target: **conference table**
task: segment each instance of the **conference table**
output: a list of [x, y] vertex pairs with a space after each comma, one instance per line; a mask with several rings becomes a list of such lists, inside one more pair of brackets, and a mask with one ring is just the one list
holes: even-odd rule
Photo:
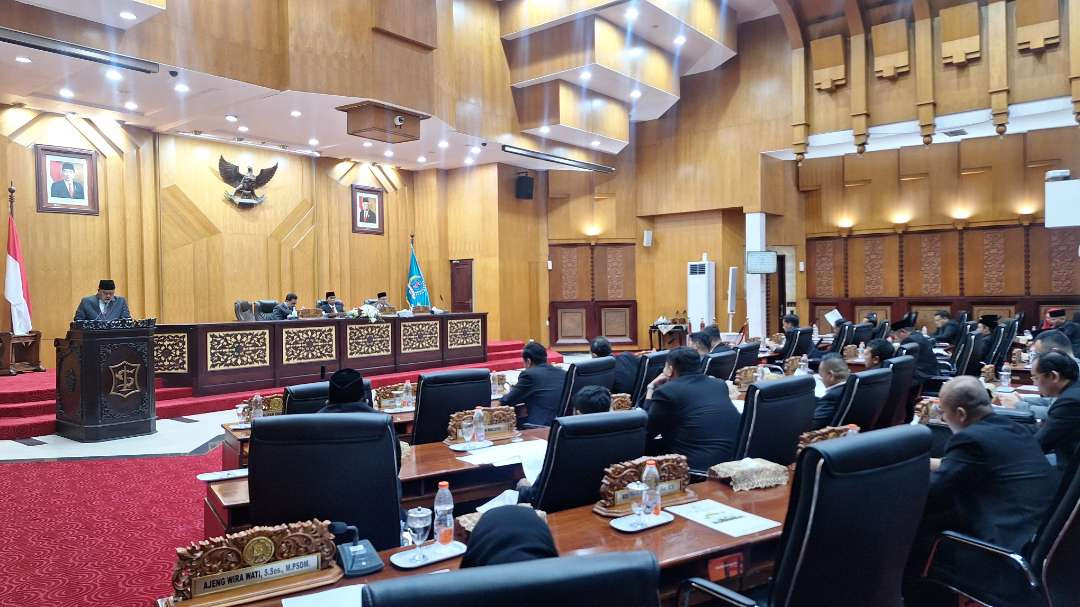
[[[560, 556], [578, 556], [618, 551], [647, 550], [655, 555], [661, 568], [661, 596], [665, 603], [673, 603], [678, 584], [687, 577], [699, 576], [716, 581], [737, 579], [747, 585], [765, 582], [770, 571], [788, 507], [791, 484], [774, 488], [735, 492], [727, 484], [714, 480], [689, 485], [699, 498], [713, 500], [749, 513], [782, 523], [773, 528], [739, 537], [733, 537], [678, 516], [669, 524], [635, 533], [624, 533], [609, 527], [611, 519], [595, 514], [590, 505], [547, 514], [547, 521]], [[460, 568], [460, 557], [408, 570], [400, 570], [389, 562], [390, 555], [413, 547], [403, 547], [381, 551], [379, 556], [386, 565], [380, 572], [363, 577], [345, 578], [334, 584], [291, 596], [316, 593], [343, 586], [369, 583], [407, 576], [431, 574]], [[281, 596], [247, 604], [253, 607], [281, 607]]]

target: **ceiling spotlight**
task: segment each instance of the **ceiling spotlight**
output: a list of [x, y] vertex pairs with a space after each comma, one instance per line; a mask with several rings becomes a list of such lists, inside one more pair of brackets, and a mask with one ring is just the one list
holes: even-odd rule
[[446, 140], [440, 140], [437, 145], [440, 149], [444, 149], [448, 148], [449, 144]]
[[124, 11], [119, 14], [121, 19], [128, 20], [134, 20], [137, 18], [135, 14], [129, 11]]
[[417, 158], [417, 162], [420, 163], [425, 163], [427, 160], [428, 159], [424, 156], [420, 156]]
[[60, 96], [66, 99], [74, 98], [74, 92], [67, 88], [63, 88], [58, 91]]
[[106, 78], [111, 81], [120, 81], [123, 79], [123, 75], [115, 69], [109, 69], [105, 74]]
[[625, 19], [629, 22], [633, 22], [638, 18], [639, 14], [639, 10], [635, 7], [629, 7], [625, 12]]
[[631, 99], [638, 99], [642, 96], [642, 92], [638, 89], [635, 89], [631, 91], [630, 96]]
[[594, 140], [589, 144], [592, 145], [590, 146], [595, 148], [600, 146], [601, 144], [602, 143], [598, 140]]
[[294, 118], [298, 118], [302, 116], [302, 112], [298, 110], [294, 110], [290, 112], [290, 116]]
[[242, 125], [238, 127], [238, 131], [244, 133], [245, 133], [249, 131], [249, 128], [245, 126]]
[[32, 63], [32, 61], [29, 57], [23, 56], [19, 56], [15, 57], [15, 62], [20, 63], [27, 64]]
[[365, 141], [362, 145], [366, 148], [369, 148], [373, 146], [373, 143], [369, 141]]
[[472, 156], [467, 156], [464, 160], [464, 164], [467, 165], [471, 165], [475, 162]]
[[481, 148], [478, 146], [472, 146], [469, 151], [472, 155], [477, 155], [481, 152]]
[[603, 106], [605, 101], [601, 98], [594, 98], [591, 100], [591, 104], [593, 108], [599, 108]]
[[229, 114], [225, 116], [226, 120], [231, 123], [234, 123], [238, 121], [238, 117], [237, 116], [232, 114]]
[[627, 52], [629, 56], [633, 58], [637, 58], [641, 57], [644, 53], [644, 48], [639, 46], [630, 48]]
[[539, 128], [539, 132], [543, 135], [547, 135], [550, 131], [550, 127], [547, 125], [543, 125]]
[[586, 82], [590, 80], [592, 76], [591, 71], [587, 70], [581, 72], [579, 76], [580, 80], [584, 82]]
[[315, 138], [310, 138], [308, 141], [308, 145], [312, 146], [316, 146], [319, 145], [319, 140]]
[[686, 43], [686, 38], [685, 36], [680, 34], [681, 35], [676, 36], [673, 42], [675, 46], [681, 46]]
[[129, 111], [134, 111], [138, 109], [138, 105], [134, 102], [133, 101], [129, 101], [124, 104], [125, 109]]
[[391, 150], [385, 150], [383, 154], [385, 157], [390, 158], [394, 156], [394, 152]]
[[179, 93], [186, 93], [190, 91], [190, 87], [184, 83], [178, 83], [174, 86], [174, 90]]
[[72, 120], [78, 118], [78, 114], [74, 111], [70, 111], [66, 113], [67, 118], [72, 119]]

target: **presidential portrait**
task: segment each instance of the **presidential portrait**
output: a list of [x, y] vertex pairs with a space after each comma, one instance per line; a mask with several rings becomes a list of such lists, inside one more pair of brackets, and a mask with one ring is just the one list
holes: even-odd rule
[[353, 185], [351, 189], [351, 198], [353, 229], [353, 233], [378, 234], [384, 234], [383, 190], [364, 186]]
[[96, 183], [96, 151], [43, 145], [36, 145], [37, 210], [41, 212], [50, 212], [97, 215], [99, 211]]

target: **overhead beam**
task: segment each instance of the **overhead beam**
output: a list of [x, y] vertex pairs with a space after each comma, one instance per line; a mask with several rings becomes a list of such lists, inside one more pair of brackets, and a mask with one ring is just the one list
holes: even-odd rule
[[1009, 100], [1008, 61], [1007, 17], [1005, 0], [990, 0], [987, 4], [988, 36], [988, 58], [991, 110], [995, 129], [998, 135], [1004, 135], [1007, 129]]
[[928, 0], [913, 0], [913, 13], [915, 17], [915, 65], [916, 111], [923, 143], [929, 145], [932, 141], [935, 128], [934, 118], [936, 114], [934, 88], [933, 17]]
[[867, 50], [866, 29], [858, 0], [845, 0], [844, 7], [849, 34], [850, 66], [848, 81], [850, 85], [850, 101], [853, 135], [857, 153], [861, 154], [865, 152], [868, 135], [869, 111], [868, 113]]
[[807, 71], [805, 41], [801, 27], [794, 8], [789, 0], [773, 0], [783, 23], [792, 49], [791, 63], [792, 75], [792, 110], [793, 150], [797, 161], [801, 163], [806, 154], [808, 141], [809, 130], [806, 88], [807, 84], [806, 69]]

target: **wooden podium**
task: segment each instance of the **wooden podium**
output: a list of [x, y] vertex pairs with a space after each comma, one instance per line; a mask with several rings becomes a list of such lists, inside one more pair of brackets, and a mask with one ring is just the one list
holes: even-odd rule
[[154, 433], [156, 429], [156, 405], [154, 389], [155, 380], [152, 342], [156, 323], [155, 318], [136, 321], [74, 321], [65, 339], [55, 339], [57, 367], [56, 381], [57, 399], [56, 417], [58, 435], [81, 442], [93, 442]]

